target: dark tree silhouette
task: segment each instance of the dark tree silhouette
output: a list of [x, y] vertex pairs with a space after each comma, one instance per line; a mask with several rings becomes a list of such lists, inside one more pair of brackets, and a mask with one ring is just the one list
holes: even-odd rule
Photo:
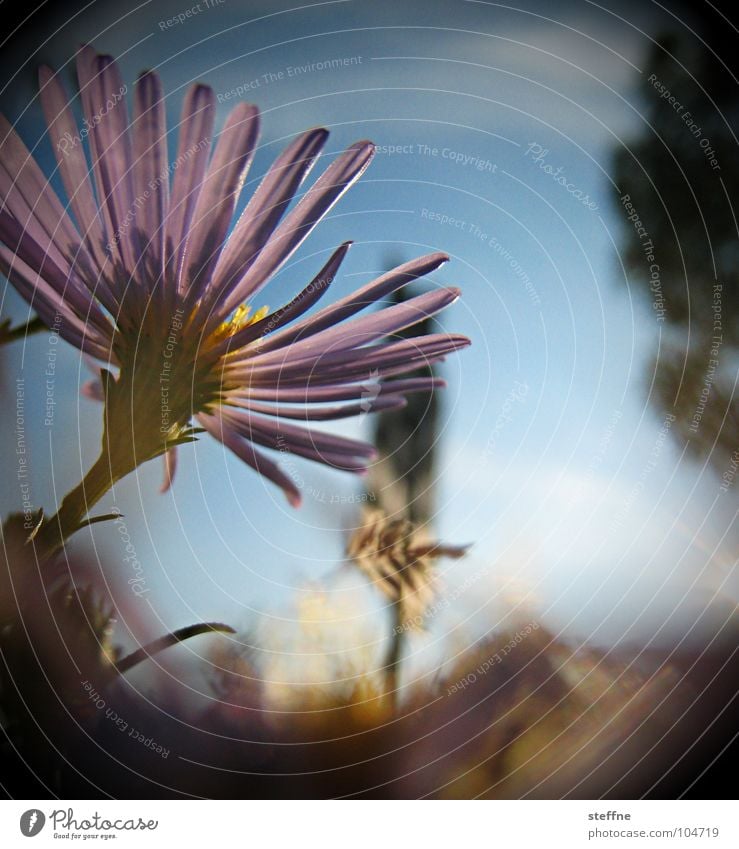
[[693, 35], [664, 35], [647, 56], [640, 89], [644, 129], [638, 138], [626, 141], [615, 153], [616, 203], [625, 217], [622, 253], [630, 283], [643, 290], [652, 303], [657, 331], [661, 331], [660, 344], [647, 384], [651, 389], [651, 400], [664, 412], [676, 416], [672, 432], [686, 440], [694, 455], [709, 459], [720, 475], [739, 449], [739, 423], [736, 406], [739, 252], [736, 200], [739, 195], [739, 166], [737, 136], [739, 125], [739, 91], [736, 32], [716, 9], [699, 22]]

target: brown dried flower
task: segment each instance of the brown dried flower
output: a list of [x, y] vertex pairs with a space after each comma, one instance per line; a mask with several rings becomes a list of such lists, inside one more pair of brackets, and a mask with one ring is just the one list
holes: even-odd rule
[[454, 546], [425, 539], [425, 529], [404, 518], [388, 518], [380, 509], [366, 510], [362, 523], [349, 540], [347, 554], [384, 594], [395, 604], [399, 605], [399, 621], [410, 627], [418, 627], [434, 597], [436, 580], [434, 566], [439, 557], [461, 558], [465, 553], [468, 546]]

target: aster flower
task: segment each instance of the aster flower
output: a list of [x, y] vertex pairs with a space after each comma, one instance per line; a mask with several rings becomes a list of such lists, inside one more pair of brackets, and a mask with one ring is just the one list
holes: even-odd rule
[[[318, 311], [305, 316], [331, 285], [351, 243], [339, 246], [312, 280], [289, 303], [271, 312], [257, 303], [260, 292], [369, 163], [375, 150], [369, 141], [356, 142], [330, 164], [293, 207], [288, 209], [327, 141], [328, 132], [320, 127], [301, 134], [282, 152], [262, 180], [229, 235], [237, 201], [258, 142], [259, 116], [256, 106], [242, 102], [230, 112], [211, 153], [216, 97], [207, 85], [192, 85], [183, 102], [176, 159], [168, 161], [164, 97], [159, 76], [145, 71], [135, 86], [133, 122], [129, 122], [123, 80], [113, 59], [84, 46], [76, 58], [84, 123], [78, 127], [60, 79], [46, 66], [40, 69], [40, 96], [60, 176], [70, 203], [65, 208], [11, 124], [0, 118], [0, 269], [46, 323], [74, 346], [103, 365], [99, 385], [87, 389], [105, 402], [103, 454], [78, 488], [67, 496], [54, 520], [63, 539], [83, 524], [88, 510], [114, 482], [153, 457], [166, 453], [170, 479], [174, 469], [174, 449], [203, 429], [283, 490], [291, 504], [298, 506], [301, 495], [293, 482], [262, 449], [285, 451], [343, 470], [363, 472], [374, 456], [374, 448], [362, 442], [311, 428], [308, 423], [403, 406], [406, 394], [443, 385], [437, 378], [401, 378], [405, 374], [470, 344], [464, 336], [441, 334], [394, 341], [389, 337], [448, 306], [459, 296], [456, 288], [440, 288], [362, 317], [356, 313], [440, 266], [448, 257], [437, 252], [406, 263]], [[379, 381], [369, 401], [366, 380]]]

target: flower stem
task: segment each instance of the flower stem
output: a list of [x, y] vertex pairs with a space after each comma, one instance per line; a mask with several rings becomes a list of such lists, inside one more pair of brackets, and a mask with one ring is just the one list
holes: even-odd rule
[[397, 709], [398, 697], [398, 675], [402, 651], [403, 635], [403, 602], [399, 600], [392, 605], [392, 617], [393, 629], [391, 635], [391, 640], [385, 665], [386, 685], [386, 692], [393, 710]]
[[122, 475], [114, 476], [112, 471], [108, 452], [104, 450], [79, 484], [64, 497], [56, 514], [45, 521], [34, 538], [34, 544], [40, 560], [49, 556], [59, 549], [69, 537], [81, 527], [89, 511], [112, 487]]

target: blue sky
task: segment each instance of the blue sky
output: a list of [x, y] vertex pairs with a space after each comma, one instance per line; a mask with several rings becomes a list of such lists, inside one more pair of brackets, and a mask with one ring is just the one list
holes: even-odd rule
[[[464, 296], [441, 317], [444, 328], [469, 335], [474, 345], [443, 365], [450, 387], [444, 394], [437, 529], [448, 541], [476, 543], [466, 561], [444, 568], [444, 582], [456, 603], [433, 620], [417, 651], [430, 651], [458, 625], [468, 641], [497, 626], [511, 605], [533, 609], [569, 634], [606, 642], [684, 636], [709, 603], [714, 621], [722, 621], [738, 590], [732, 565], [734, 504], [710, 471], [684, 457], [678, 444], [661, 436], [665, 421], [649, 404], [648, 360], [662, 337], [650, 304], [626, 282], [617, 252], [625, 221], [613, 204], [612, 153], [643, 128], [642, 104], [636, 93], [647, 48], [663, 22], [641, 4], [520, 4], [520, 9], [479, 2], [335, 2], [301, 5], [223, 1], [172, 24], [166, 22], [197, 6], [169, 0], [121, 13], [121, 4], [102, 4], [62, 26], [34, 55], [26, 56], [3, 96], [4, 109], [31, 147], [44, 130], [30, 70], [41, 60], [62, 68], [82, 40], [119, 57], [127, 82], [145, 67], [157, 67], [164, 78], [170, 121], [176, 122], [184, 89], [194, 80], [208, 82], [219, 95], [221, 123], [240, 88], [263, 110], [263, 136], [241, 204], [287, 139], [318, 123], [332, 128], [326, 160], [357, 138], [369, 137], [382, 147], [370, 168], [263, 295], [271, 307], [283, 302], [313, 275], [331, 249], [349, 237], [355, 241], [336, 287], [338, 297], [396, 262], [436, 249], [452, 258], [428, 283], [459, 285]], [[288, 507], [279, 492], [207, 439], [184, 451], [173, 493], [158, 496], [159, 467], [150, 463], [101, 503], [100, 510], [115, 503], [124, 513], [150, 591], [142, 598], [131, 597], [123, 563], [113, 586], [124, 629], [128, 617], [138, 637], [137, 604], [154, 616], [151, 632], [201, 619], [219, 619], [288, 634], [301, 598], [318, 588], [334, 588], [333, 600], [356, 624], [357, 642], [381, 643], [383, 627], [378, 601], [359, 576], [339, 568], [347, 529], [358, 518], [355, 506], [325, 504], [308, 494], [299, 512]], [[75, 390], [87, 374], [75, 351], [66, 349], [57, 360], [55, 427], [30, 426], [34, 499], [48, 509], [94, 459], [100, 435], [100, 410]], [[49, 341], [44, 334], [5, 352], [3, 391], [12, 405], [14, 378], [23, 373], [32, 384], [48, 362]], [[296, 467], [312, 488], [344, 501], [362, 490], [355, 479], [297, 460]], [[113, 567], [122, 554], [112, 527], [95, 529], [94, 541]], [[3, 302], [3, 315], [23, 315], [21, 301], [10, 291]], [[370, 433], [367, 420], [343, 427], [349, 433]], [[42, 139], [37, 155], [51, 168], [50, 152]], [[346, 60], [337, 71], [316, 66], [332, 59]], [[10, 510], [18, 496], [11, 486], [2, 504]], [[41, 421], [41, 398], [27, 403]], [[541, 166], [565, 176], [569, 190]], [[44, 473], [52, 456], [54, 482]], [[453, 590], [476, 576], [464, 593]], [[62, 23], [49, 18], [48, 33]]]

